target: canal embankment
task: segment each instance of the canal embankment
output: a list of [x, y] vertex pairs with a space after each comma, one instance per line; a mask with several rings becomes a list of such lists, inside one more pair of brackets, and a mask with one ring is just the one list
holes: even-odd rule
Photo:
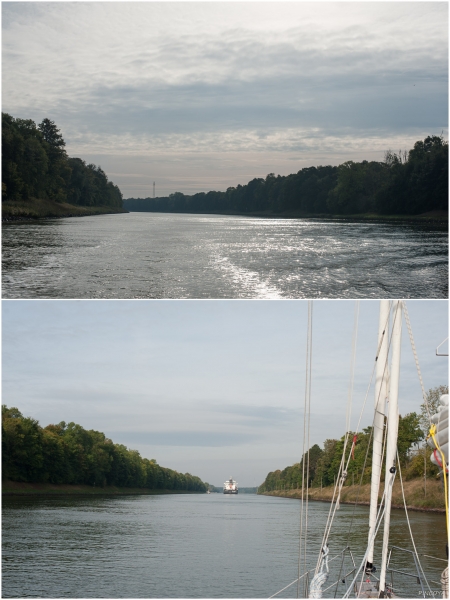
[[2, 203], [2, 222], [11, 222], [53, 218], [61, 218], [100, 215], [106, 214], [129, 213], [126, 209], [108, 206], [84, 206], [74, 205], [64, 202], [57, 202], [46, 199], [30, 199], [28, 200], [7, 200]]
[[2, 481], [2, 496], [8, 496], [63, 495], [134, 495], [138, 494], [145, 495], [205, 493], [204, 492], [180, 490], [172, 490], [141, 488], [137, 487], [97, 486], [83, 485], [61, 484]]
[[[407, 508], [411, 510], [443, 513], [445, 510], [443, 485], [440, 480], [430, 479], [425, 483], [424, 479], [415, 479], [403, 482], [404, 491]], [[340, 503], [345, 504], [370, 505], [370, 484], [344, 486], [341, 493]], [[308, 500], [327, 502], [331, 502], [334, 491], [334, 486], [320, 488], [309, 488], [308, 493]], [[290, 490], [276, 490], [260, 493], [264, 495], [298, 499], [302, 497], [302, 489], [292, 489]], [[399, 480], [395, 480], [393, 488], [392, 504], [393, 508], [403, 508], [404, 504], [401, 484]], [[384, 490], [383, 482], [380, 487], [379, 502]]]

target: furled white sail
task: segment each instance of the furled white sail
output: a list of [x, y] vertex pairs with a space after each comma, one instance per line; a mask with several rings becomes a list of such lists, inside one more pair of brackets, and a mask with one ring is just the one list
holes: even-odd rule
[[395, 301], [393, 308], [393, 316], [394, 322], [392, 336], [392, 362], [389, 395], [389, 401], [387, 431], [386, 460], [386, 472], [385, 483], [386, 493], [383, 540], [381, 566], [380, 580], [379, 584], [380, 592], [384, 594], [385, 590], [387, 561], [389, 537], [392, 490], [393, 482], [395, 478], [396, 470], [397, 439], [398, 435], [398, 398], [400, 367], [401, 343], [402, 317], [402, 305], [401, 301]]
[[376, 371], [375, 394], [375, 413], [373, 425], [373, 449], [372, 464], [370, 510], [369, 517], [369, 544], [366, 568], [368, 572], [375, 570], [373, 565], [374, 543], [374, 534], [377, 520], [378, 498], [382, 465], [382, 453], [386, 399], [388, 395], [388, 341], [390, 302], [389, 300], [381, 300], [380, 305]]

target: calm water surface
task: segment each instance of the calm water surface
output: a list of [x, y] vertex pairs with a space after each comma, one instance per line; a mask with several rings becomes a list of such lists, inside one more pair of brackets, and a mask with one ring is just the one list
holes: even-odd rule
[[[8, 497], [3, 500], [3, 569], [2, 573], [3, 597], [143, 598], [148, 597], [208, 598], [267, 598], [297, 578], [298, 558], [299, 501], [251, 495], [227, 496], [221, 494], [146, 496], [89, 498], [40, 498]], [[361, 559], [367, 538], [367, 507], [341, 506], [330, 540], [330, 556], [335, 556], [348, 540], [356, 558]], [[411, 512], [412, 527], [419, 553], [445, 558], [445, 516]], [[314, 502], [310, 504], [309, 535], [310, 561], [315, 563], [329, 504]], [[412, 548], [402, 511], [393, 511], [391, 536], [393, 543]], [[420, 587], [412, 578], [408, 588], [402, 587], [404, 597], [420, 597]], [[425, 568], [436, 582], [444, 566], [443, 561], [436, 570], [430, 567], [431, 559], [422, 558]], [[282, 593], [280, 597], [296, 597], [296, 584]], [[336, 576], [340, 560], [335, 560], [330, 566]], [[333, 590], [324, 595], [332, 598]], [[341, 585], [338, 595], [344, 593]], [[411, 564], [399, 562], [405, 567]]]
[[141, 213], [124, 214], [5, 224], [3, 228], [3, 298], [357, 298], [444, 298], [448, 291], [448, 232], [400, 225], [311, 220], [269, 219], [223, 216]]

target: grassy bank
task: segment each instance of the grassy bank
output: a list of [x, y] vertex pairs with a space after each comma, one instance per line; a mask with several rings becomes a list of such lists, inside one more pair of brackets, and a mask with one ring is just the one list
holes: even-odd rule
[[46, 218], [58, 218], [93, 215], [105, 214], [128, 213], [126, 209], [103, 206], [95, 206], [87, 207], [77, 206], [66, 203], [57, 203], [49, 200], [37, 199], [29, 199], [31, 200], [9, 201], [2, 202], [2, 221], [15, 221]]
[[[404, 482], [405, 498], [408, 509], [422, 511], [445, 512], [444, 497], [444, 492], [443, 487], [440, 481], [432, 480], [427, 480], [426, 485], [426, 497], [425, 494], [424, 483], [423, 479], [415, 479], [413, 480]], [[345, 486], [342, 491], [341, 498], [341, 503], [350, 504], [356, 503], [363, 505], [368, 505], [370, 501], [370, 483], [360, 487], [356, 486]], [[333, 487], [322, 488], [310, 488], [308, 498], [312, 500], [330, 502], [333, 495]], [[400, 481], [396, 479], [393, 489], [392, 506], [395, 508], [403, 508], [403, 500]], [[265, 492], [264, 495], [292, 498], [301, 498], [301, 490], [289, 490], [285, 491], [277, 490], [278, 491]], [[380, 500], [385, 484], [381, 484], [379, 499]]]
[[180, 490], [154, 490], [146, 488], [121, 488], [114, 486], [97, 487], [93, 486], [83, 485], [55, 484], [2, 481], [2, 495], [6, 496], [59, 495], [128, 495], [134, 494], [154, 495], [159, 494], [202, 493], [196, 492]]

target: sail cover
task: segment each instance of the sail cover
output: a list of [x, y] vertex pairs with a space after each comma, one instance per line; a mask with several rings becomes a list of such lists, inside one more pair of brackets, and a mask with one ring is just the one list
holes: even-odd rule
[[436, 427], [435, 438], [439, 447], [438, 449], [431, 435], [428, 439], [428, 444], [434, 451], [431, 457], [431, 461], [436, 465], [442, 469], [443, 468], [441, 455], [439, 451], [439, 448], [445, 457], [446, 471], [448, 471], [448, 444], [449, 440], [448, 427], [448, 408], [449, 398], [448, 394], [440, 396], [440, 405], [437, 413], [431, 416], [431, 421]]

